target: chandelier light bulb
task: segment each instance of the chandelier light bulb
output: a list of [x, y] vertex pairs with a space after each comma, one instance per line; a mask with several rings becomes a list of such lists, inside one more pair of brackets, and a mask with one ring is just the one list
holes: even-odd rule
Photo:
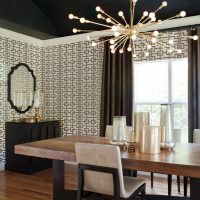
[[180, 54], [183, 52], [181, 51], [183, 50], [179, 49], [176, 51]]
[[74, 17], [74, 15], [73, 14], [69, 14], [69, 19], [73, 19]]
[[110, 41], [110, 44], [114, 44], [115, 42], [114, 38], [113, 40], [112, 38]]
[[132, 55], [134, 59], [135, 57], [136, 59], [137, 55], [135, 53]]
[[152, 37], [151, 41], [153, 42], [151, 43], [156, 43], [157, 41], [158, 40], [154, 37]]
[[198, 40], [198, 36], [196, 35], [194, 35], [193, 38], [193, 40]]
[[88, 36], [85, 38], [89, 41], [92, 39], [90, 38], [92, 37]]
[[145, 56], [148, 57], [149, 56], [149, 52], [145, 52]]
[[150, 20], [153, 22], [157, 21], [156, 20], [156, 17], [154, 17]]
[[147, 46], [148, 49], [151, 49], [152, 47], [149, 43]]
[[171, 49], [172, 48], [168, 49], [168, 53], [170, 53], [170, 54], [174, 51]]
[[107, 23], [110, 23], [111, 21], [110, 17], [109, 19], [108, 17], [106, 20]]
[[114, 49], [114, 45], [110, 45], [110, 49]]
[[150, 19], [155, 18], [155, 14], [156, 13], [152, 12], [150, 13], [149, 14], [149, 18], [152, 18]]
[[81, 17], [83, 18], [80, 18], [80, 22], [83, 23], [85, 23], [86, 19], [85, 21], [85, 18]]
[[119, 37], [120, 33], [116, 31], [115, 33], [114, 31], [114, 36], [117, 37]]
[[121, 18], [123, 16], [123, 12], [121, 11], [119, 11], [118, 14]]
[[92, 46], [94, 47], [98, 45], [97, 44], [96, 42], [92, 42]]
[[186, 16], [186, 12], [185, 11], [181, 11], [180, 14], [181, 17], [185, 17]]
[[167, 2], [165, 1], [163, 1], [162, 4], [163, 7], [166, 7], [167, 6]]
[[114, 48], [113, 50], [112, 48], [111, 53], [113, 53], [114, 55], [115, 51]]
[[118, 30], [117, 26], [115, 25], [112, 26], [112, 31], [114, 32]]
[[77, 33], [79, 31], [75, 28], [73, 28], [72, 32], [75, 33]]
[[149, 13], [146, 11], [144, 11], [143, 14], [144, 17], [147, 17]]
[[102, 10], [101, 9], [98, 5], [96, 8], [97, 13], [98, 12]]
[[123, 49], [121, 49], [120, 48], [119, 53], [123, 53]]
[[168, 42], [170, 45], [174, 44], [174, 42], [171, 38]]
[[103, 16], [100, 14], [98, 14], [97, 17], [99, 19]]
[[159, 32], [158, 31], [154, 31], [153, 34], [156, 38], [159, 34]]
[[129, 45], [127, 49], [127, 51], [130, 51], [128, 52], [132, 51], [131, 45]]
[[135, 34], [134, 33], [131, 37], [131, 39], [135, 41], [137, 39], [137, 35]]

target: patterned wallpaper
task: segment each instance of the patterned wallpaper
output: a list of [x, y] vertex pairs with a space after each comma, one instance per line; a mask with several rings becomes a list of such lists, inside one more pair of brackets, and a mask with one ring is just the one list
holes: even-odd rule
[[[20, 62], [26, 63], [33, 69], [37, 79], [37, 88], [42, 92], [43, 102], [42, 114], [47, 119], [56, 119], [61, 121], [62, 132], [64, 135], [79, 134], [86, 135], [84, 134], [99, 135], [100, 113], [101, 77], [103, 58], [103, 45], [96, 47], [91, 47], [90, 42], [81, 42], [43, 47], [42, 48], [22, 42], [3, 37], [0, 37], [0, 89], [1, 93], [0, 98], [0, 164], [5, 163], [4, 147], [5, 149], [5, 121], [9, 121], [20, 117], [14, 110], [10, 109], [10, 106], [7, 101], [7, 75], [11, 67]], [[137, 61], [161, 59], [181, 57], [187, 57], [187, 39], [180, 40], [182, 39], [175, 38], [178, 48], [184, 49], [182, 55], [175, 54], [169, 55], [160, 48], [154, 48], [153, 51], [148, 58], [144, 57], [138, 45], [136, 50], [139, 55]], [[180, 33], [187, 35], [186, 30]], [[31, 115], [30, 111], [27, 115]]]
[[[162, 37], [163, 42], [164, 40], [166, 45], [170, 39], [173, 39], [174, 40], [174, 44], [173, 48], [178, 49], [182, 49], [182, 53], [180, 54], [179, 55], [176, 51], [172, 51], [174, 52], [170, 54], [163, 46], [156, 45], [152, 45], [152, 48], [150, 52], [149, 50], [150, 55], [147, 57], [144, 56], [144, 52], [142, 49], [146, 50], [147, 49], [145, 43], [148, 43], [145, 41], [138, 43], [136, 43], [136, 50], [137, 58], [133, 59], [136, 61], [151, 61], [158, 60], [174, 58], [173, 59], [179, 58], [183, 58], [188, 56], [188, 40], [186, 36], [188, 36], [188, 32], [185, 30], [179, 30], [181, 31], [166, 32], [163, 34], [161, 33], [158, 37], [158, 41], [160, 37], [161, 39]], [[180, 36], [184, 36], [183, 37], [180, 38]]]
[[43, 84], [44, 110], [43, 114], [46, 118], [53, 119], [58, 119], [61, 121], [62, 133], [65, 135], [77, 134], [86, 135], [88, 134], [93, 135], [99, 135], [100, 119], [100, 105], [101, 83], [101, 76], [103, 61], [103, 47], [102, 45], [97, 48], [92, 47], [89, 42], [79, 42], [75, 43], [46, 47], [43, 52]]
[[[37, 87], [40, 88], [41, 86], [41, 48], [22, 42], [11, 39], [4, 37], [0, 37], [0, 94], [0, 148], [0, 164], [4, 163], [5, 155], [5, 122], [20, 118], [24, 116], [17, 113], [12, 109], [11, 110], [10, 105], [7, 101], [7, 75], [9, 72], [12, 66], [14, 66], [20, 62], [23, 62], [29, 65], [30, 68], [34, 70], [34, 74], [36, 75], [37, 79]], [[29, 112], [25, 115], [31, 115], [31, 112]]]

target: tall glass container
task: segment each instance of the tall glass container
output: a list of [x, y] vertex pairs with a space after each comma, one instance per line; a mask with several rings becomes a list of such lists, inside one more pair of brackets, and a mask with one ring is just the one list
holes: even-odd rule
[[171, 117], [171, 105], [169, 104], [161, 104], [160, 122], [161, 132], [161, 148], [165, 149], [169, 149], [174, 147], [175, 146], [175, 142], [174, 142], [172, 134]]
[[135, 112], [134, 115], [134, 125], [135, 141], [137, 143], [139, 143], [140, 137], [143, 127], [144, 126], [149, 126], [150, 120], [149, 121], [150, 117], [149, 112]]
[[122, 145], [127, 143], [127, 131], [126, 120], [126, 116], [114, 116], [113, 119], [113, 131], [111, 141], [111, 143], [118, 145]]

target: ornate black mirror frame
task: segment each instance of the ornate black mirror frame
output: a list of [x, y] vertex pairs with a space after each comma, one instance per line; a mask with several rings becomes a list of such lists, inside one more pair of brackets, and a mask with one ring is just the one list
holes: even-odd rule
[[11, 86], [11, 77], [15, 70], [16, 70], [21, 66], [23, 66], [27, 68], [27, 69], [31, 74], [33, 78], [33, 85], [34, 83], [33, 87], [34, 91], [33, 92], [37, 91], [36, 90], [36, 78], [33, 72], [33, 70], [31, 70], [27, 64], [23, 63], [20, 63], [16, 65], [17, 66], [12, 67], [10, 72], [8, 74], [8, 97], [7, 99], [11, 106], [11, 108], [17, 110], [15, 111], [19, 113], [23, 114], [21, 113], [26, 113], [28, 111], [32, 108], [34, 103], [34, 99], [33, 98], [31, 107], [30, 105], [26, 108], [28, 109], [22, 110], [21, 110], [15, 105], [14, 104], [11, 98], [11, 91], [12, 93], [11, 89], [12, 91]]

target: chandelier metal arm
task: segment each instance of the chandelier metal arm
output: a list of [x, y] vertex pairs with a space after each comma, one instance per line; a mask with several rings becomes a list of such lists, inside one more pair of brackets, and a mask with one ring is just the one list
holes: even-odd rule
[[[165, 36], [168, 35], [168, 39], [159, 37], [156, 37], [160, 34], [157, 30], [153, 31], [145, 31], [145, 29], [149, 28], [153, 29], [153, 26], [169, 20], [181, 17], [185, 17], [186, 13], [185, 11], [182, 11], [178, 14], [174, 16], [164, 20], [163, 21], [156, 19], [156, 13], [162, 9], [167, 6], [167, 2], [163, 1], [161, 5], [153, 12], [144, 11], [142, 16], [138, 22], [134, 25], [135, 8], [138, 0], [130, 0], [130, 20], [129, 24], [128, 24], [122, 11], [119, 11], [118, 14], [122, 19], [124, 23], [121, 23], [117, 20], [104, 11], [98, 6], [96, 7], [96, 11], [99, 12], [96, 18], [104, 20], [108, 24], [100, 23], [88, 20], [82, 17], [80, 18], [71, 14], [69, 16], [70, 19], [78, 19], [82, 23], [89, 23], [102, 26], [111, 29], [113, 33], [114, 37], [98, 42], [92, 41], [92, 46], [96, 46], [96, 45], [110, 40], [111, 47], [111, 52], [114, 53], [119, 47], [119, 53], [123, 53], [124, 46], [129, 42], [127, 50], [132, 52], [134, 57], [136, 57], [135, 51], [136, 43], [138, 40], [143, 51], [145, 51], [143, 47], [147, 48], [144, 56], [149, 56], [149, 51], [152, 47], [152, 45], [157, 45], [162, 48], [167, 48], [169, 53], [172, 53], [174, 48], [179, 54], [183, 51], [180, 49], [175, 49], [174, 45], [174, 41], [170, 38], [170, 34], [171, 36], [181, 38], [187, 38], [195, 40], [199, 39], [197, 35], [191, 36], [186, 36], [178, 34], [170, 33], [171, 34], [165, 33], [161, 33]], [[86, 32], [93, 31], [91, 30], [83, 30], [73, 29], [74, 34], [75, 33], [83, 31]], [[90, 40], [90, 36], [87, 36], [87, 39]]]
[[114, 50], [115, 52], [117, 48], [118, 50], [118, 46], [119, 48], [126, 40], [127, 42], [128, 36], [126, 36], [121, 40], [120, 44], [119, 42], [117, 46], [115, 46]]

